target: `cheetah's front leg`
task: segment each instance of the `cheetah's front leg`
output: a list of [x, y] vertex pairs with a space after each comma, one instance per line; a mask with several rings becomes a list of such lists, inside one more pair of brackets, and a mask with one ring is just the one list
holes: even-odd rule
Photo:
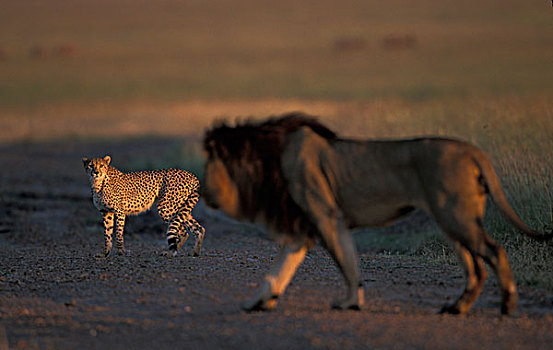
[[110, 254], [112, 247], [112, 237], [114, 225], [114, 212], [106, 212], [105, 211], [103, 220], [105, 244], [104, 257], [106, 257]]
[[116, 242], [119, 256], [120, 255], [124, 255], [125, 253], [124, 244], [124, 240], [123, 236], [125, 221], [126, 218], [125, 214], [119, 213], [117, 213], [116, 217], [117, 229], [116, 236], [117, 242]]

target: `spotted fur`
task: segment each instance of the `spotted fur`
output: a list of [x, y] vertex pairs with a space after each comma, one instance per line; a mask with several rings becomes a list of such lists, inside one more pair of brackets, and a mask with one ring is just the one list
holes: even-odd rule
[[194, 251], [195, 256], [200, 254], [205, 229], [192, 217], [191, 212], [199, 199], [199, 181], [194, 175], [184, 170], [176, 169], [167, 169], [124, 173], [110, 165], [111, 157], [106, 155], [104, 158], [82, 159], [84, 167], [89, 177], [94, 205], [104, 214], [103, 222], [105, 231], [105, 256], [110, 254], [112, 247], [112, 237], [114, 226], [116, 226], [116, 242], [119, 255], [124, 253], [123, 231], [127, 215], [135, 215], [148, 211], [157, 200], [157, 210], [162, 219], [168, 224], [167, 237], [169, 252], [175, 255], [188, 238], [190, 232], [196, 236]]

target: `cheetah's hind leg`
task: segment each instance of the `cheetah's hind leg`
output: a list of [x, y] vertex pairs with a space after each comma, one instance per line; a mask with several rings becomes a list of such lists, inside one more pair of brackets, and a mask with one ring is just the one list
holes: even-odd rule
[[176, 256], [181, 248], [187, 240], [189, 235], [186, 231], [184, 222], [185, 220], [182, 213], [177, 213], [168, 226], [167, 233], [168, 251], [162, 253], [162, 255], [169, 256]]
[[202, 245], [203, 239], [205, 235], [205, 229], [191, 216], [193, 215], [188, 215], [187, 219], [184, 224], [187, 230], [195, 235], [195, 244], [193, 256], [199, 256], [201, 252]]
[[195, 244], [193, 256], [199, 256], [201, 252], [201, 248], [203, 240], [205, 233], [205, 229], [194, 219], [192, 215], [192, 211], [195, 206], [199, 200], [199, 192], [195, 189], [190, 195], [184, 204], [184, 206], [179, 210], [179, 214], [183, 214], [183, 223], [187, 231], [191, 234], [195, 234]]

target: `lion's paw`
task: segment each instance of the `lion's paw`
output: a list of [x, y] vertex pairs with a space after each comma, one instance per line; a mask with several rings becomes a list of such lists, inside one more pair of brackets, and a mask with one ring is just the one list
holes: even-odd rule
[[332, 309], [351, 310], [355, 310], [360, 311], [364, 303], [364, 290], [362, 286], [359, 286], [356, 291], [352, 293], [349, 297], [345, 299], [341, 299], [337, 300], [332, 303]]
[[461, 310], [459, 308], [456, 304], [451, 304], [453, 305], [444, 305], [440, 311], [439, 314], [447, 314], [458, 315], [462, 314]]
[[353, 303], [348, 301], [349, 300], [338, 300], [334, 302], [331, 304], [332, 309], [347, 310], [354, 310], [359, 311], [361, 310], [361, 306], [357, 303]]
[[278, 297], [273, 297], [272, 299], [266, 300], [255, 298], [245, 302], [241, 305], [242, 310], [246, 311], [247, 312], [264, 311], [268, 311], [274, 309], [276, 306]]

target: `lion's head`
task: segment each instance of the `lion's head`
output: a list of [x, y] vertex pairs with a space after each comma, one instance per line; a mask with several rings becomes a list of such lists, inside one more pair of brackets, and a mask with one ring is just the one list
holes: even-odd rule
[[255, 222], [262, 220], [272, 232], [306, 238], [313, 240], [315, 230], [290, 195], [281, 168], [281, 156], [286, 140], [286, 136], [302, 127], [308, 127], [321, 136], [328, 139], [333, 139], [337, 136], [313, 117], [299, 113], [291, 113], [278, 117], [274, 117], [262, 123], [248, 122], [232, 127], [222, 123], [207, 131], [204, 140], [204, 148], [208, 157], [205, 169], [204, 190], [203, 197], [210, 206], [220, 209], [233, 218]]

